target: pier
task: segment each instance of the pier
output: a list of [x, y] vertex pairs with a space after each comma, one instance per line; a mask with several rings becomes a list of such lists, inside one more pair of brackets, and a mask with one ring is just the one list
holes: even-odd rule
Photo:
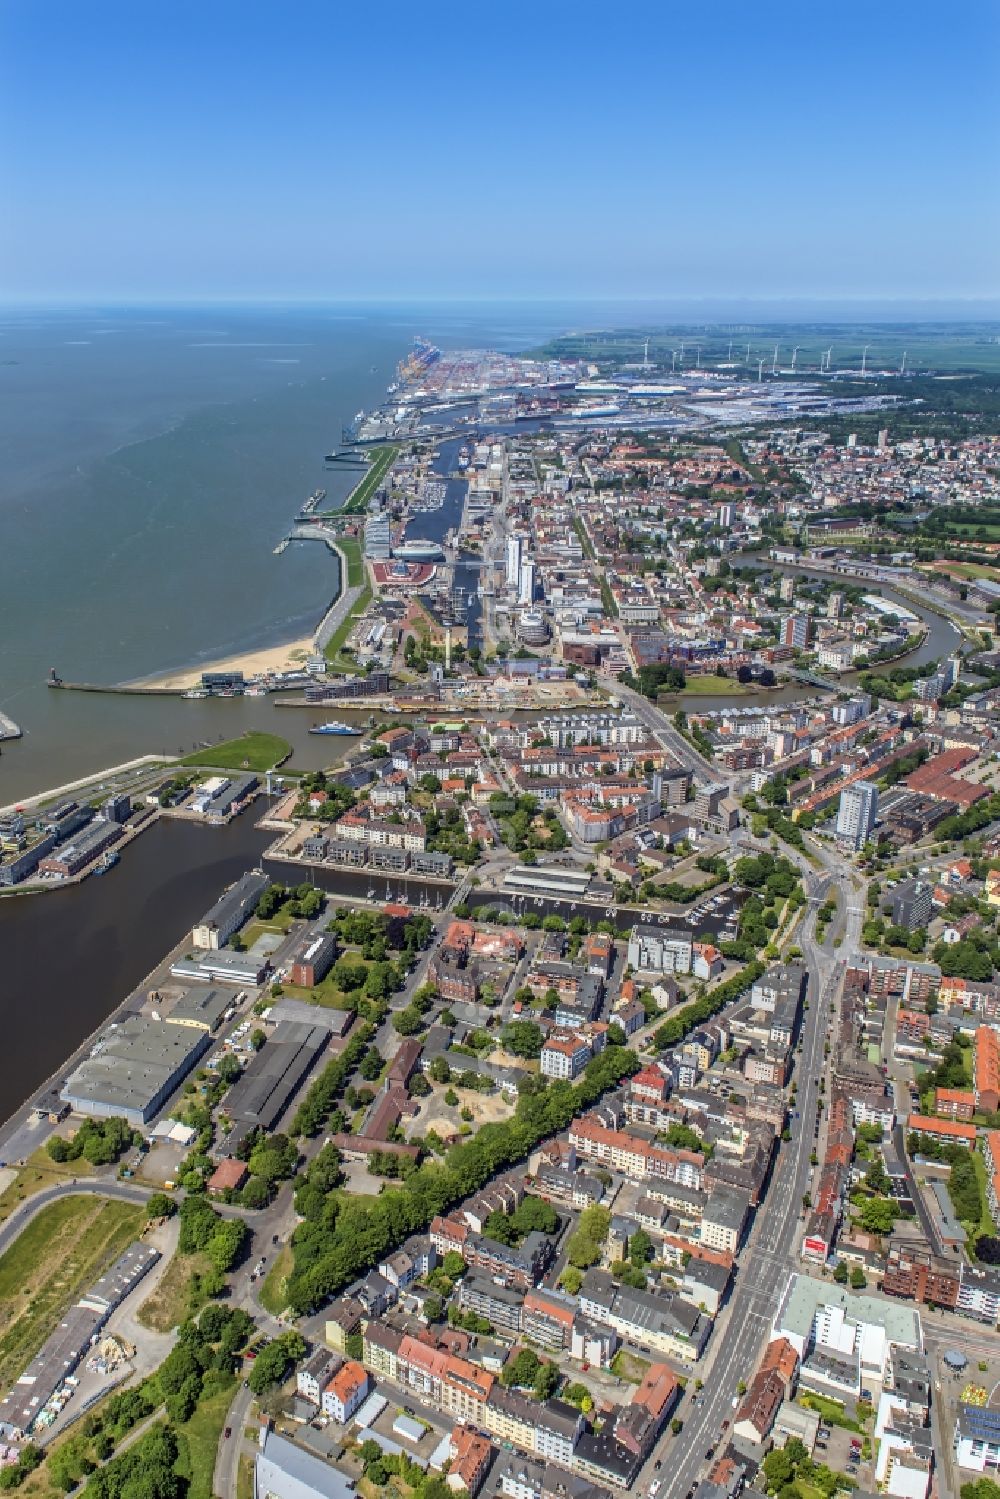
[[4, 713], [0, 712], [0, 741], [13, 740], [22, 737], [22, 730], [16, 722]]

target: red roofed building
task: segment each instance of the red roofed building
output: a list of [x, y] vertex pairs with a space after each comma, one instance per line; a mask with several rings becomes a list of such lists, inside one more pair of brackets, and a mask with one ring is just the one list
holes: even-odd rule
[[648, 1067], [642, 1069], [632, 1077], [630, 1084], [630, 1092], [632, 1096], [643, 1101], [656, 1102], [664, 1101], [669, 1091], [670, 1085], [666, 1076], [656, 1068]]
[[212, 1193], [219, 1193], [229, 1190], [236, 1191], [241, 1189], [249, 1175], [249, 1170], [245, 1162], [231, 1157], [221, 1161], [207, 1181], [207, 1190]]
[[774, 1369], [787, 1384], [793, 1381], [798, 1370], [799, 1358], [797, 1351], [787, 1338], [779, 1337], [773, 1339], [768, 1345], [760, 1365], [761, 1372]]
[[912, 790], [943, 800], [954, 801], [966, 808], [990, 794], [988, 787], [963, 780], [953, 773], [977, 758], [977, 750], [965, 747], [957, 747], [934, 757], [905, 778], [907, 786]]
[[345, 1424], [364, 1401], [370, 1388], [369, 1375], [361, 1364], [353, 1360], [347, 1360], [327, 1385], [322, 1396], [322, 1410], [340, 1424]]
[[445, 1481], [450, 1488], [456, 1491], [466, 1490], [470, 1496], [475, 1496], [488, 1470], [492, 1454], [491, 1443], [473, 1427], [459, 1424], [451, 1433], [449, 1448], [451, 1463]]
[[975, 1100], [978, 1107], [985, 1112], [996, 1112], [1000, 1106], [1000, 1039], [990, 1026], [979, 1026], [976, 1031], [974, 1065]]
[[759, 1446], [763, 1444], [772, 1429], [777, 1413], [785, 1397], [785, 1384], [775, 1369], [756, 1373], [734, 1417], [733, 1432], [735, 1436]]
[[923, 1134], [944, 1144], [962, 1143], [970, 1149], [975, 1149], [977, 1135], [974, 1125], [917, 1114], [909, 1114], [907, 1121], [907, 1131]]
[[964, 1122], [971, 1122], [976, 1109], [976, 1100], [974, 1092], [967, 1090], [938, 1087], [935, 1092], [935, 1112], [947, 1118]]
[[652, 1363], [648, 1368], [641, 1383], [633, 1394], [632, 1405], [643, 1405], [659, 1427], [665, 1421], [679, 1398], [680, 1385], [677, 1377], [666, 1363]]

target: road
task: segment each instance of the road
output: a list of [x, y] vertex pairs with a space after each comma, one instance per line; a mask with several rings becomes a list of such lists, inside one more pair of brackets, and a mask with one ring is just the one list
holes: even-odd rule
[[[644, 696], [614, 679], [599, 678], [599, 684], [631, 709], [635, 715], [650, 731], [665, 750], [672, 754], [679, 764], [692, 772], [695, 782], [703, 784], [719, 781], [722, 775], [719, 769], [697, 751], [694, 747], [675, 727], [667, 714]], [[727, 772], [726, 779], [732, 779]]]
[[244, 1448], [244, 1432], [248, 1421], [253, 1397], [249, 1389], [240, 1383], [226, 1418], [226, 1426], [231, 1429], [231, 1437], [221, 1436], [217, 1451], [212, 1493], [223, 1499], [236, 1499], [240, 1456]]
[[[830, 849], [813, 847], [824, 867], [820, 873], [802, 862], [804, 886], [811, 903], [796, 936], [809, 971], [808, 1007], [802, 1020], [802, 1049], [797, 1070], [799, 1118], [792, 1123], [792, 1141], [781, 1145], [768, 1190], [740, 1257], [734, 1292], [719, 1317], [707, 1355], [696, 1371], [705, 1386], [699, 1394], [690, 1382], [679, 1412], [685, 1426], [679, 1437], [662, 1436], [635, 1485], [649, 1487], [658, 1460], [666, 1471], [662, 1499], [682, 1499], [702, 1474], [708, 1449], [719, 1441], [723, 1422], [731, 1419], [740, 1379], [750, 1381], [790, 1272], [799, 1269], [797, 1243], [802, 1224], [801, 1203], [810, 1181], [813, 1140], [811, 1125], [816, 1109], [830, 1005], [843, 978], [845, 963], [831, 946], [842, 927], [844, 950], [851, 953], [860, 933], [861, 912], [857, 903], [846, 904], [843, 898], [853, 885], [850, 870]], [[834, 880], [842, 894], [837, 917], [821, 946], [815, 938], [816, 912]]]

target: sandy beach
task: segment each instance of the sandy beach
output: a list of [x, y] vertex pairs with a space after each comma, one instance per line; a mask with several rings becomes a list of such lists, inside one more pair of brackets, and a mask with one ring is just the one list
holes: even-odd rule
[[314, 650], [312, 634], [281, 645], [238, 654], [176, 670], [143, 678], [141, 684], [183, 690], [200, 685], [202, 673], [208, 671], [242, 670], [247, 677], [266, 672], [289, 670], [301, 667]]

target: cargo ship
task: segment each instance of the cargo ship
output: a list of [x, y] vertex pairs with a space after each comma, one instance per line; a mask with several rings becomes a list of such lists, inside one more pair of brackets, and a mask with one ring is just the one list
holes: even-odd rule
[[310, 727], [308, 731], [310, 734], [321, 735], [353, 736], [360, 736], [362, 730], [341, 721], [332, 720], [325, 723]]

